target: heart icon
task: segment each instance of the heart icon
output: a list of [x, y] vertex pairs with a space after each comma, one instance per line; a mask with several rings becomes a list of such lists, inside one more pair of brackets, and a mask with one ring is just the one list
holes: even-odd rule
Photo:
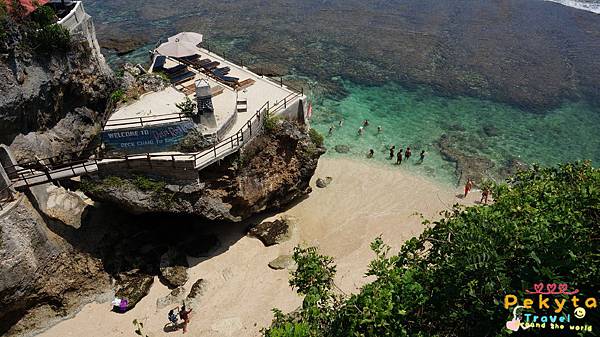
[[518, 330], [520, 326], [520, 319], [514, 319], [510, 321], [507, 321], [506, 324], [506, 328], [513, 331], [518, 331]]
[[547, 290], [548, 290], [548, 293], [554, 293], [555, 289], [556, 291], [557, 285], [553, 283], [545, 285]]
[[568, 290], [568, 285], [566, 284], [559, 284], [558, 287], [560, 293], [566, 293]]
[[534, 287], [535, 293], [541, 293], [543, 289], [544, 285], [543, 283], [536, 283], [538, 284], [534, 284]]

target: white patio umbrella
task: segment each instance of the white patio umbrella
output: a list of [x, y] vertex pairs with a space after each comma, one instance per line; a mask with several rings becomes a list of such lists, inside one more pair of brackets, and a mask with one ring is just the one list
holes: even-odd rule
[[198, 33], [192, 32], [182, 32], [168, 38], [168, 41], [175, 42], [177, 41], [190, 43], [194, 45], [196, 45], [200, 44], [203, 40], [203, 35]]
[[162, 44], [156, 49], [157, 52], [163, 55], [175, 57], [184, 57], [193, 55], [199, 52], [196, 46], [188, 42], [176, 41], [170, 41]]

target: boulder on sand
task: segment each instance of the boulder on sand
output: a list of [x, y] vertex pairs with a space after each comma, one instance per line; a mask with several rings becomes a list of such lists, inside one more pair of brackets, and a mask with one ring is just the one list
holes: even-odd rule
[[341, 145], [336, 145], [334, 148], [337, 153], [346, 153], [350, 152], [350, 149], [348, 145], [339, 144]]
[[132, 273], [128, 273], [126, 274], [121, 274], [117, 283], [117, 290], [115, 294], [115, 297], [128, 299], [127, 311], [131, 309], [144, 297], [148, 294], [155, 278], [151, 275]]
[[275, 270], [288, 269], [294, 265], [294, 261], [291, 255], [281, 255], [276, 258], [270, 262], [269, 262], [268, 266], [271, 268]]
[[173, 249], [169, 249], [166, 253], [161, 256], [159, 271], [160, 271], [159, 280], [165, 285], [171, 289], [183, 286], [188, 281], [187, 268], [188, 266], [186, 256]]
[[333, 178], [329, 176], [328, 175], [325, 179], [319, 178], [316, 181], [316, 186], [320, 188], [324, 188], [328, 186], [333, 180]]
[[267, 221], [259, 224], [249, 230], [249, 235], [258, 238], [266, 247], [271, 246], [280, 243], [289, 239], [290, 235], [290, 228], [291, 228], [289, 219], [283, 218], [285, 219], [279, 219], [271, 222]]

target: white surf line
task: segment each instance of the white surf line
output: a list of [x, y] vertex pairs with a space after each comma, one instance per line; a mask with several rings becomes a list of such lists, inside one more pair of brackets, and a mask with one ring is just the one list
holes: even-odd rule
[[600, 2], [576, 1], [578, 0], [543, 0], [546, 1], [553, 2], [561, 4], [570, 7], [591, 12], [598, 14], [600, 14]]

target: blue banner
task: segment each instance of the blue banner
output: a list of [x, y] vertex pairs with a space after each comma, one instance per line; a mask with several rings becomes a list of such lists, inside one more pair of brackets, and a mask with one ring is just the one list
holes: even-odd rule
[[107, 154], [115, 154], [119, 155], [130, 154], [138, 154], [152, 152], [161, 152], [178, 151], [178, 146], [181, 140], [187, 135], [189, 131], [195, 128], [195, 122], [188, 120], [173, 123], [134, 128], [128, 128], [109, 130], [104, 130], [101, 135], [102, 141], [105, 147], [103, 151]]

